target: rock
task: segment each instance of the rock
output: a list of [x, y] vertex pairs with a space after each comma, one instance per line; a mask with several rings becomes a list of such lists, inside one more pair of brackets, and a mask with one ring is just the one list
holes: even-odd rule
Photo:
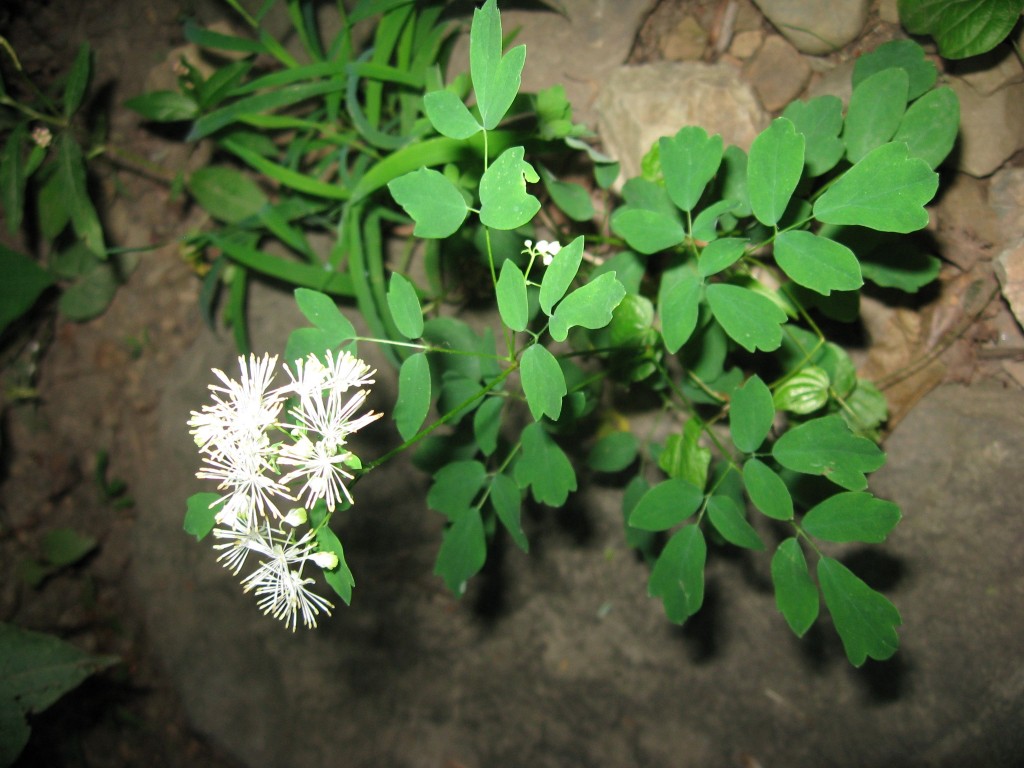
[[696, 61], [701, 60], [708, 42], [708, 35], [694, 16], [686, 15], [672, 30], [662, 37], [660, 44], [661, 52], [665, 60], [672, 61]]
[[726, 145], [735, 144], [746, 150], [767, 123], [767, 118], [750, 87], [740, 79], [733, 68], [723, 64], [712, 65], [693, 62], [659, 62], [646, 65], [622, 67], [614, 71], [605, 84], [598, 99], [599, 129], [606, 152], [620, 161], [625, 179], [639, 174], [641, 158], [658, 138], [674, 134], [686, 125], [697, 125], [706, 129], [709, 134], [720, 133]]
[[806, 97], [811, 98], [823, 95], [832, 95], [838, 97], [843, 102], [844, 106], [848, 106], [852, 90], [852, 76], [855, 60], [848, 60], [837, 65], [824, 68], [820, 71], [807, 89]]
[[[597, 123], [594, 102], [601, 86], [616, 68], [626, 61], [641, 23], [655, 4], [655, 0], [561, 0], [555, 4], [561, 12], [503, 9], [501, 13], [503, 31], [507, 33], [519, 27], [516, 44], [523, 43], [527, 45], [527, 56], [522, 78], [522, 91], [535, 91], [559, 84], [563, 85], [574, 112], [574, 121], [595, 128]], [[449, 67], [449, 77], [468, 70], [468, 35], [462, 35], [455, 46]]]
[[996, 258], [994, 262], [994, 268], [1001, 287], [1002, 293], [1018, 323], [1024, 329], [1024, 236], [1015, 243], [1003, 250]]
[[871, 0], [837, 0], [833, 2], [798, 0], [755, 0], [755, 4], [775, 27], [802, 52], [816, 55], [832, 53], [855, 39], [861, 32], [866, 22]]
[[900, 24], [900, 21], [897, 0], [880, 0], [878, 7], [879, 16], [881, 21], [891, 24]]
[[990, 205], [1002, 233], [1003, 242], [1007, 242], [1024, 232], [1024, 167], [1008, 167], [1000, 170], [991, 177], [988, 196]]
[[[982, 54], [961, 60], [956, 60], [948, 62], [948, 71], [959, 76], [980, 94], [989, 95], [1005, 86], [1024, 81], [1024, 66], [1008, 42], [1004, 42], [992, 50]], [[1024, 46], [1024, 25], [1021, 25], [1014, 42], [1018, 49]]]
[[764, 108], [770, 112], [779, 111], [800, 95], [810, 78], [811, 72], [810, 66], [795, 48], [779, 36], [771, 35], [764, 42], [760, 49], [744, 69], [744, 76], [751, 84], [759, 97]]
[[984, 177], [994, 172], [1011, 156], [1024, 146], [1024, 83], [1006, 86], [988, 95], [981, 94], [961, 78], [951, 78], [951, 85], [959, 98], [961, 118], [960, 135], [957, 146], [959, 151], [954, 150], [959, 169], [976, 177]]
[[764, 32], [760, 30], [749, 30], [736, 34], [729, 48], [729, 53], [739, 59], [746, 60], [755, 54], [762, 44], [765, 38]]

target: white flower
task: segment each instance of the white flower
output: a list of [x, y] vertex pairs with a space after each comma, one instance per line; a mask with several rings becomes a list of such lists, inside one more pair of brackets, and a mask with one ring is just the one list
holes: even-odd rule
[[552, 263], [554, 258], [561, 251], [561, 245], [556, 241], [551, 241], [541, 240], [534, 244], [529, 240], [524, 240], [525, 252], [535, 258], [539, 255], [544, 266], [548, 266]]
[[[218, 480], [218, 489], [229, 491], [216, 501], [229, 500], [236, 509], [240, 499], [246, 500], [247, 512], [271, 513], [276, 517], [282, 517], [274, 497], [278, 496], [289, 500], [293, 499], [286, 485], [269, 474], [274, 469], [261, 448], [254, 445], [240, 444], [219, 454], [204, 455], [205, 466], [196, 473], [197, 478]], [[236, 510], [221, 510], [221, 514], [232, 517], [239, 516]]]
[[346, 470], [345, 466], [353, 466], [353, 460], [358, 461], [354, 455], [337, 444], [333, 444], [324, 439], [313, 442], [303, 436], [294, 446], [283, 449], [279, 462], [283, 466], [292, 466], [297, 467], [282, 478], [282, 482], [287, 484], [302, 478], [305, 482], [298, 492], [298, 498], [307, 495], [303, 503], [308, 507], [312, 506], [318, 499], [323, 498], [329, 511], [333, 512], [339, 501], [339, 496], [344, 496], [350, 505], [353, 501], [344, 481], [353, 479], [353, 475]]
[[[304, 625], [311, 628], [316, 626], [316, 617], [322, 612], [329, 614], [334, 605], [324, 598], [309, 590], [307, 586], [315, 581], [310, 578], [302, 578], [303, 565], [314, 557], [311, 531], [297, 541], [267, 525], [261, 544], [269, 549], [269, 558], [261, 563], [257, 569], [242, 582], [245, 593], [254, 590], [258, 598], [258, 606], [263, 612], [285, 622], [294, 631], [297, 625], [297, 616], [301, 612]], [[281, 538], [277, 541], [273, 540], [275, 532]]]

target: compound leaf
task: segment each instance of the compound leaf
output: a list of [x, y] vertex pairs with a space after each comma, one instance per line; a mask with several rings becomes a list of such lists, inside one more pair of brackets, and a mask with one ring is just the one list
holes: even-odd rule
[[564, 504], [570, 491], [576, 491], [577, 485], [576, 476], [571, 464], [563, 451], [548, 435], [540, 423], [535, 422], [524, 428], [521, 437], [521, 454], [515, 466], [514, 477], [520, 488], [530, 487], [535, 501], [554, 507], [558, 507]]
[[486, 476], [486, 470], [483, 464], [474, 460], [458, 460], [447, 464], [435, 473], [433, 482], [427, 496], [427, 504], [429, 508], [444, 514], [452, 521], [456, 521], [467, 513], [481, 488]]
[[354, 338], [357, 334], [352, 324], [341, 312], [332, 298], [320, 292], [300, 287], [295, 289], [294, 295], [298, 308], [310, 323], [325, 334], [326, 342], [324, 349], [340, 345], [344, 341]]
[[1021, 0], [898, 0], [898, 9], [901, 22], [910, 33], [931, 35], [939, 45], [939, 52], [944, 58], [959, 59], [980, 54], [992, 49], [1008, 36], [1019, 18], [1024, 4]]
[[426, 115], [435, 129], [444, 136], [458, 140], [466, 140], [483, 129], [479, 123], [456, 93], [448, 90], [437, 90], [425, 94], [423, 99]]
[[466, 582], [482, 568], [486, 560], [486, 542], [483, 524], [479, 509], [467, 509], [445, 530], [435, 564], [434, 573], [442, 578], [450, 591], [458, 597], [465, 593]]

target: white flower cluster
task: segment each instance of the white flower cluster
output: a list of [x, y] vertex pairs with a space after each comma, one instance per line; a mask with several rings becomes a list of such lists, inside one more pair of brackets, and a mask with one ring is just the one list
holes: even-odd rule
[[[355, 416], [366, 400], [374, 372], [363, 361], [344, 351], [336, 356], [328, 350], [325, 365], [314, 354], [294, 363], [294, 370], [283, 366], [291, 381], [272, 389], [277, 357], [239, 357], [240, 377], [236, 382], [218, 369], [212, 370], [222, 384], [210, 384], [213, 403], [191, 413], [188, 426], [205, 464], [196, 477], [216, 480], [223, 494], [210, 508], [219, 506], [213, 532], [218, 559], [237, 576], [251, 551], [260, 561], [258, 567], [241, 581], [245, 592], [255, 591], [260, 609], [296, 629], [299, 612], [305, 625], [314, 628], [320, 611], [329, 615], [333, 605], [307, 588], [315, 580], [302, 575], [307, 562], [329, 570], [339, 565], [335, 553], [318, 551], [313, 530], [300, 537], [295, 529], [307, 522], [307, 509], [322, 499], [331, 513], [342, 498], [353, 503], [345, 483], [362, 464], [347, 447], [347, 437], [382, 416], [378, 412]], [[300, 501], [305, 505], [282, 512], [281, 506]]]
[[535, 258], [539, 256], [542, 260], [543, 266], [549, 266], [552, 262], [554, 258], [561, 250], [561, 245], [556, 241], [539, 240], [535, 245], [531, 240], [524, 240], [525, 249], [524, 252], [529, 254]]

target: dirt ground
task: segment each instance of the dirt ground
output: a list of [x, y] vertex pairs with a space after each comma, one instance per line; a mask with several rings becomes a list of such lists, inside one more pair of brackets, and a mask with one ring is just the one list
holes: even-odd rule
[[[20, 766], [128, 766], [222, 768], [241, 765], [193, 729], [144, 629], [138, 600], [127, 587], [129, 570], [146, 566], [131, 560], [130, 538], [143, 513], [131, 503], [133, 481], [152, 456], [151, 436], [166, 371], [200, 331], [199, 282], [179, 253], [177, 237], [202, 223], [199, 214], [171, 196], [168, 186], [130, 169], [100, 162], [99, 192], [104, 218], [119, 246], [162, 244], [138, 258], [108, 311], [94, 321], [78, 325], [57, 318], [53, 300], [44, 301], [7, 337], [0, 353], [3, 406], [0, 488], [0, 620], [56, 634], [86, 650], [119, 656], [124, 662], [90, 680], [32, 722], [33, 734]], [[142, 91], [146, 73], [163, 61], [169, 49], [182, 43], [181, 20], [191, 14], [214, 18], [207, 4], [191, 0], [13, 0], [0, 9], [0, 32], [13, 41], [27, 70], [46, 81], [68, 66], [80, 41], [89, 40], [96, 53], [97, 85], [109, 87], [112, 141], [144, 157], [173, 164], [182, 161], [178, 146], [147, 131], [119, 102]], [[998, 299], [973, 314], [955, 313], [941, 297], [959, 294], [969, 268], [946, 269], [942, 288], [929, 294], [929, 304], [911, 309], [919, 322], [956, 332], [943, 354], [944, 363], [900, 397], [905, 409], [939, 380], [1009, 379], [999, 360], [983, 359], [970, 350], [1002, 333], [1017, 333]], [[98, 546], [85, 560], [58, 572], [33, 589], [19, 575], [26, 561], [39, 558], [42, 536], [57, 527], [68, 527], [97, 540]], [[979, 264], [991, 255], [972, 233], [953, 224], [940, 235], [960, 253], [975, 253]], [[638, 62], [657, 40], [649, 32], [641, 33], [631, 59]], [[686, 0], [664, 0], [662, 14], [686, 4]], [[123, 494], [111, 488], [118, 479], [128, 484]], [[863, 38], [878, 37], [872, 27]]]

